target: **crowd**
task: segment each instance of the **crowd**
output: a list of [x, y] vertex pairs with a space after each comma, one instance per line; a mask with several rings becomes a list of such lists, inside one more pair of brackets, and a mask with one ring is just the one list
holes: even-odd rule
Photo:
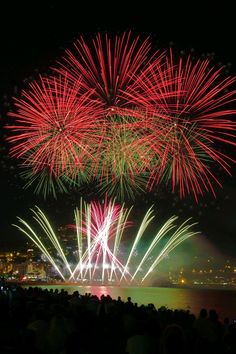
[[98, 297], [89, 293], [82, 295], [77, 291], [71, 294], [64, 290], [44, 290], [39, 287], [32, 287], [26, 288], [1, 286], [0, 299], [0, 354], [7, 354], [92, 354], [96, 353], [113, 354], [236, 354], [236, 324], [230, 323], [227, 318], [221, 323], [215, 310], [202, 308], [198, 317], [186, 310], [170, 309], [163, 307], [157, 308], [152, 304], [139, 306], [129, 297], [125, 302], [119, 297], [113, 300], [109, 295]]

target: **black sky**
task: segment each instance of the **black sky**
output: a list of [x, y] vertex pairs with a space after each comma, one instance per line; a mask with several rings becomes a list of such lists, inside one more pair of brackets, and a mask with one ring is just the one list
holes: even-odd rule
[[[214, 54], [214, 60], [216, 64], [220, 62], [226, 65], [230, 74], [236, 75], [236, 46], [235, 13], [232, 5], [226, 1], [218, 5], [214, 2], [191, 2], [187, 5], [180, 1], [166, 2], [160, 1], [144, 1], [137, 3], [110, 1], [109, 4], [88, 2], [70, 1], [61, 2], [57, 1], [18, 1], [15, 5], [14, 1], [0, 4], [1, 19], [0, 24], [0, 44], [1, 48], [0, 63], [1, 126], [0, 149], [2, 154], [0, 167], [1, 189], [0, 249], [18, 243], [20, 237], [10, 224], [16, 222], [16, 215], [25, 216], [30, 220], [28, 209], [36, 204], [41, 206], [52, 215], [63, 211], [65, 218], [70, 223], [73, 213], [72, 204], [76, 203], [76, 196], [65, 196], [56, 202], [50, 199], [45, 203], [41, 197], [37, 197], [29, 190], [23, 192], [21, 183], [18, 178], [18, 171], [7, 156], [7, 146], [4, 140], [5, 132], [3, 128], [5, 121], [5, 114], [11, 97], [24, 87], [25, 82], [45, 71], [58, 59], [66, 48], [71, 47], [73, 41], [80, 35], [90, 36], [99, 31], [118, 32], [131, 29], [137, 34], [149, 35], [160, 49], [167, 48], [171, 44], [175, 50], [188, 52], [194, 50], [195, 56]], [[236, 188], [235, 184], [236, 168], [233, 168], [233, 178], [227, 176], [223, 177], [224, 190], [217, 189], [217, 197], [216, 201], [211, 195], [204, 196], [198, 205], [190, 198], [180, 202], [173, 194], [167, 197], [162, 190], [158, 196], [151, 195], [143, 196], [139, 203], [149, 206], [149, 202], [157, 202], [160, 217], [168, 217], [175, 213], [186, 217], [193, 216], [195, 220], [199, 222], [200, 229], [206, 237], [224, 252], [236, 256], [235, 238], [236, 234]], [[235, 150], [233, 154], [235, 159]]]

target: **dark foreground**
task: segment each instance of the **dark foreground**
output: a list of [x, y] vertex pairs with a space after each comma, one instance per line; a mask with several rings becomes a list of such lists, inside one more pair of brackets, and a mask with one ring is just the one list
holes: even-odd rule
[[221, 322], [215, 309], [209, 310], [202, 310], [197, 317], [188, 310], [172, 309], [165, 307], [156, 308], [153, 304], [143, 305], [138, 305], [132, 302], [132, 298], [128, 297], [125, 301], [119, 297], [115, 299], [108, 295], [97, 296], [89, 293], [81, 295], [77, 290], [70, 294], [64, 290], [43, 289], [38, 287], [23, 288], [19, 286], [15, 287], [2, 286], [0, 294], [0, 354], [14, 353], [51, 354], [90, 354], [94, 353], [133, 354], [141, 353], [146, 354], [188, 353], [199, 354], [236, 353], [236, 324], [226, 318]]

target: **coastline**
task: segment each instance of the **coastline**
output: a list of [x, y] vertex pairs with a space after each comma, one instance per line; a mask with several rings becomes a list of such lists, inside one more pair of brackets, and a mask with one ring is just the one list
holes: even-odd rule
[[236, 285], [214, 284], [193, 284], [189, 285], [171, 284], [158, 284], [147, 286], [148, 285], [143, 286], [143, 285], [130, 286], [119, 284], [109, 284], [103, 283], [105, 284], [97, 283], [87, 283], [57, 281], [14, 281], [9, 280], [5, 283], [14, 286], [20, 286], [25, 287], [32, 286], [36, 287], [39, 286], [58, 286], [63, 287], [61, 286], [70, 287], [91, 287], [89, 286], [96, 287], [111, 287], [120, 288], [118, 287], [127, 288], [144, 288], [148, 287], [153, 288], [171, 288], [178, 289], [209, 290], [227, 290], [236, 291]]

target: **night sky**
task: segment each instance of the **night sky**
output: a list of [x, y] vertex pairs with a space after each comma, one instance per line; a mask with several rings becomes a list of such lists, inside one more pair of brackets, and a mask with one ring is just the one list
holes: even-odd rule
[[[57, 1], [47, 1], [45, 6], [41, 0], [27, 3], [22, 1], [17, 5], [12, 2], [0, 6], [1, 15], [0, 28], [0, 43], [1, 47], [0, 66], [0, 95], [1, 129], [0, 147], [1, 155], [0, 169], [1, 187], [0, 250], [18, 247], [25, 239], [10, 225], [16, 222], [17, 215], [30, 220], [29, 208], [38, 205], [50, 215], [58, 226], [61, 221], [72, 223], [73, 210], [81, 194], [60, 196], [56, 202], [52, 197], [44, 200], [42, 196], [35, 196], [31, 189], [26, 190], [22, 188], [24, 184], [19, 177], [19, 170], [16, 165], [8, 156], [8, 146], [5, 141], [6, 132], [3, 127], [7, 120], [6, 113], [11, 106], [11, 97], [16, 96], [23, 87], [31, 80], [37, 77], [38, 73], [47, 73], [49, 69], [62, 54], [66, 48], [72, 48], [72, 43], [79, 35], [90, 36], [95, 34], [99, 31], [120, 32], [131, 29], [136, 34], [143, 34], [151, 37], [153, 43], [161, 49], [168, 49], [170, 45], [178, 52], [191, 52], [198, 57], [202, 55], [213, 57], [213, 63], [226, 65], [226, 73], [236, 75], [236, 49], [234, 10], [225, 1], [220, 5], [208, 2], [208, 6], [199, 2], [194, 3], [195, 8], [185, 8], [183, 2], [175, 1], [173, 6], [169, 1], [164, 5], [163, 1], [155, 1], [155, 8], [146, 0], [139, 5], [135, 4], [132, 9], [127, 7], [127, 2], [111, 2], [110, 7], [99, 2], [95, 6], [91, 1], [87, 5], [77, 6], [71, 0], [61, 4]], [[197, 205], [192, 196], [181, 201], [163, 186], [155, 192], [140, 196], [134, 203], [142, 216], [153, 202], [157, 211], [158, 218], [164, 220], [174, 214], [179, 215], [182, 220], [192, 216], [194, 221], [200, 222], [198, 228], [206, 238], [211, 243], [224, 254], [236, 257], [235, 239], [236, 235], [236, 168], [232, 167], [232, 178], [218, 171], [224, 189], [216, 188], [217, 200], [211, 195], [205, 195]], [[235, 158], [235, 149], [231, 149], [231, 155]]]

